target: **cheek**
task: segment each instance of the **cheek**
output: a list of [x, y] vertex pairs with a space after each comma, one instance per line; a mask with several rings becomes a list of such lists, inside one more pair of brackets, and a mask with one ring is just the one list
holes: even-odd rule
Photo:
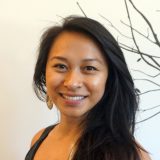
[[49, 95], [53, 94], [56, 90], [56, 89], [60, 84], [62, 80], [62, 77], [61, 77], [55, 73], [48, 71], [46, 73], [46, 84], [47, 92]]
[[97, 98], [101, 98], [103, 96], [104, 92], [107, 79], [107, 76], [105, 76], [101, 75], [103, 76], [98, 76], [95, 78], [91, 80], [90, 79], [89, 86], [90, 90], [96, 99]]

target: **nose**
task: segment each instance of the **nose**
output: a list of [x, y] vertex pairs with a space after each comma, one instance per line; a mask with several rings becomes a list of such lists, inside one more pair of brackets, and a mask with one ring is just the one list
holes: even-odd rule
[[82, 80], [82, 76], [79, 72], [75, 71], [71, 71], [73, 72], [68, 73], [65, 78], [64, 82], [64, 86], [68, 89], [71, 90], [75, 90], [82, 87], [83, 83]]

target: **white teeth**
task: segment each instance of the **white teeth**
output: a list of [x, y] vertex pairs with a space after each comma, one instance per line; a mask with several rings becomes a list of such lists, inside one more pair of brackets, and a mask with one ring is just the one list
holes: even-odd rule
[[76, 100], [74, 101], [79, 100], [81, 100], [85, 97], [83, 96], [69, 96], [63, 95], [64, 98], [70, 100]]

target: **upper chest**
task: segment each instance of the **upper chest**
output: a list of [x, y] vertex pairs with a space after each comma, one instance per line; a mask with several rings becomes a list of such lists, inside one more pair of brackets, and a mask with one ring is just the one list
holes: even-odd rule
[[53, 138], [46, 138], [39, 147], [36, 153], [35, 152], [34, 160], [70, 160], [71, 155], [73, 151], [73, 144], [72, 140], [68, 139], [61, 140], [57, 140]]

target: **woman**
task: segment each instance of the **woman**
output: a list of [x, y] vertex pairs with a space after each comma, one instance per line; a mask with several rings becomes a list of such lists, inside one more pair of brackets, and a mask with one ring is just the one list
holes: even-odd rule
[[114, 38], [100, 23], [92, 19], [84, 17], [72, 17], [64, 18], [63, 26], [54, 26], [50, 28], [44, 33], [40, 44], [38, 60], [35, 68], [34, 81], [34, 88], [37, 95], [41, 100], [46, 99], [47, 103], [50, 109], [55, 104], [60, 112], [60, 121], [57, 125], [50, 126], [38, 132], [33, 139], [31, 148], [27, 155], [25, 160], [111, 160], [149, 160], [150, 158], [143, 148], [138, 145], [134, 137], [135, 120], [135, 116], [138, 106], [138, 96], [131, 76], [128, 70], [122, 51]]

